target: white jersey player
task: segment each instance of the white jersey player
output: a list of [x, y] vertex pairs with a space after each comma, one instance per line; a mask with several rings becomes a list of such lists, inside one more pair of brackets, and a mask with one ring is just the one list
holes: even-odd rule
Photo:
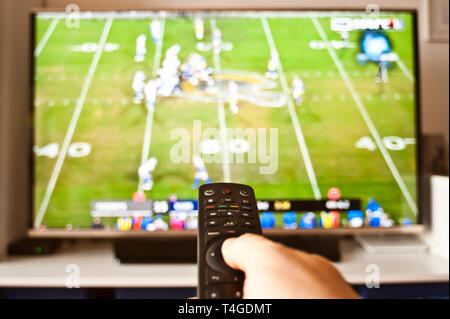
[[194, 27], [195, 35], [197, 39], [199, 41], [203, 39], [204, 35], [204, 25], [203, 21], [200, 17], [196, 17], [194, 21]]
[[239, 108], [237, 104], [238, 98], [238, 86], [234, 81], [230, 81], [228, 85], [228, 101], [230, 110], [233, 114], [237, 114], [239, 112]]
[[302, 103], [304, 94], [305, 92], [305, 87], [303, 82], [300, 78], [296, 76], [293, 80], [292, 83], [292, 94], [293, 98], [297, 105], [299, 105]]
[[341, 39], [344, 44], [344, 47], [347, 47], [349, 43], [349, 32], [347, 31], [343, 31], [341, 32], [340, 33]]
[[158, 78], [159, 86], [159, 93], [164, 96], [168, 96], [177, 91], [179, 83], [179, 71], [178, 69], [181, 63], [178, 57], [178, 54], [180, 50], [180, 47], [177, 43], [169, 48], [166, 52], [165, 58], [162, 64], [162, 68], [158, 70], [159, 80]]
[[219, 52], [221, 48], [222, 42], [222, 35], [221, 31], [217, 28], [214, 28], [212, 34], [212, 42], [213, 48], [215, 52]]
[[139, 167], [138, 172], [140, 180], [143, 182], [143, 190], [144, 190], [148, 191], [152, 189], [153, 185], [152, 174], [157, 164], [157, 160], [155, 157], [151, 157], [148, 161], [145, 162]]
[[134, 91], [134, 93], [133, 102], [136, 104], [140, 104], [142, 101], [144, 97], [143, 91], [145, 86], [145, 74], [141, 71], [136, 71], [136, 72], [133, 79], [132, 87]]
[[144, 93], [146, 102], [146, 106], [149, 112], [150, 111], [154, 111], [156, 99], [157, 89], [157, 85], [155, 80], [149, 80], [145, 86], [144, 89]]
[[193, 158], [193, 163], [195, 170], [196, 170], [194, 179], [194, 183], [192, 186], [193, 189], [196, 189], [200, 185], [200, 181], [203, 181], [208, 184], [213, 182], [212, 181], [209, 176], [203, 160], [201, 157], [194, 155]]
[[162, 32], [161, 31], [161, 24], [160, 20], [156, 19], [150, 23], [149, 28], [152, 42], [156, 43], [160, 41], [161, 39]]
[[378, 83], [387, 83], [389, 82], [388, 71], [389, 62], [387, 58], [387, 55], [384, 54], [380, 56], [379, 67], [375, 81]]
[[136, 50], [135, 61], [137, 62], [141, 62], [145, 60], [146, 50], [146, 36], [145, 34], [141, 34], [137, 37], [136, 42]]
[[271, 54], [271, 56], [268, 62], [267, 67], [267, 71], [265, 74], [266, 77], [270, 79], [276, 79], [278, 78], [278, 74], [277, 72], [279, 64], [279, 59], [278, 52], [276, 51], [272, 51]]

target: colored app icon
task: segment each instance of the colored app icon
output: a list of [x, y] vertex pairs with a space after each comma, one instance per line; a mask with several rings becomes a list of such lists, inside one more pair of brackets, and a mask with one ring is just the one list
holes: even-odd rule
[[288, 229], [296, 229], [297, 227], [297, 214], [294, 212], [287, 212], [282, 215], [283, 222], [283, 228]]
[[274, 213], [270, 212], [263, 212], [260, 217], [261, 223], [261, 227], [265, 229], [269, 229], [275, 227], [275, 222], [276, 224]]
[[339, 189], [334, 187], [328, 190], [327, 195], [328, 199], [331, 200], [337, 201], [338, 200], [341, 198], [341, 193]]
[[115, 225], [117, 230], [123, 231], [127, 231], [131, 230], [132, 226], [132, 218], [130, 217], [118, 217], [117, 220], [116, 225]]
[[349, 222], [350, 227], [355, 228], [359, 228], [363, 226], [364, 222], [364, 213], [360, 210], [349, 210], [347, 214], [348, 224]]
[[328, 229], [332, 228], [336, 228], [339, 227], [340, 219], [340, 215], [338, 211], [332, 211], [328, 212], [321, 212], [320, 217], [320, 223], [321, 227]]
[[148, 227], [148, 226], [152, 224], [153, 220], [153, 218], [148, 216], [145, 217], [144, 216], [141, 222], [141, 229], [144, 230], [149, 230]]
[[311, 229], [315, 228], [316, 224], [316, 217], [314, 213], [310, 212], [306, 213], [301, 216], [299, 224], [300, 228], [307, 229]]

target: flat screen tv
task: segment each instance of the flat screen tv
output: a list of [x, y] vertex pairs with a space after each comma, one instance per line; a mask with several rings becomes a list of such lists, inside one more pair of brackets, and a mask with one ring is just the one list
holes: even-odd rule
[[255, 189], [263, 228], [288, 232], [372, 229], [407, 229], [421, 223], [418, 153], [419, 111], [415, 12], [404, 11], [382, 12], [377, 15], [354, 11], [279, 11], [161, 12], [132, 11], [128, 12], [38, 13], [33, 15], [34, 38], [33, 65], [33, 226], [34, 231], [62, 230], [69, 232], [88, 230], [112, 234], [194, 232], [197, 226], [197, 189], [202, 183], [229, 182], [248, 184]]

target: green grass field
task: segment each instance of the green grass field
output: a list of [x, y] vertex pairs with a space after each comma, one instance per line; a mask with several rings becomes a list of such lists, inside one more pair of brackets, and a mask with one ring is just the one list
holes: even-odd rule
[[[71, 139], [71, 143], [84, 142], [91, 146], [90, 154], [80, 157], [66, 156], [41, 221], [49, 227], [63, 227], [70, 224], [76, 227], [87, 227], [91, 224], [90, 207], [91, 200], [114, 199], [130, 199], [137, 188], [139, 179], [137, 171], [141, 161], [147, 112], [145, 106], [133, 104], [132, 80], [135, 72], [142, 69], [149, 78], [153, 72], [156, 45], [149, 40], [148, 26], [152, 19], [114, 19], [105, 42], [119, 45], [116, 50], [102, 52]], [[417, 220], [380, 148], [370, 150], [355, 146], [362, 137], [372, 137], [371, 132], [331, 55], [326, 49], [312, 49], [310, 43], [322, 38], [311, 17], [267, 18], [289, 87], [295, 74], [300, 76], [306, 85], [305, 102], [295, 108], [316, 178], [321, 197], [325, 198], [329, 187], [338, 187], [345, 198], [360, 198], [364, 206], [370, 197], [375, 198], [396, 222], [405, 217]], [[35, 63], [35, 145], [41, 149], [54, 142], [61, 149], [95, 53], [74, 50], [74, 46], [99, 42], [107, 19], [81, 20], [79, 29], [69, 29], [61, 18], [46, 42]], [[287, 106], [279, 108], [267, 108], [239, 100], [240, 113], [233, 115], [225, 104], [225, 118], [227, 128], [278, 128], [278, 170], [272, 175], [259, 174], [259, 163], [230, 164], [230, 173], [232, 182], [252, 185], [258, 198], [273, 199], [295, 198], [314, 199], [313, 189]], [[174, 164], [170, 159], [170, 151], [175, 142], [169, 138], [175, 128], [185, 128], [192, 134], [194, 120], [201, 120], [203, 129], [220, 127], [217, 102], [200, 102], [182, 97], [158, 97], [154, 114], [149, 155], [159, 159], [153, 175], [154, 188], [146, 194], [150, 199], [167, 199], [172, 193], [184, 199], [195, 199], [198, 191], [191, 189], [195, 172], [192, 163]], [[375, 64], [359, 65], [355, 57], [359, 50], [358, 46], [334, 50], [380, 137], [415, 138], [414, 83], [397, 64], [389, 72], [389, 84], [377, 84], [374, 80], [378, 68]], [[222, 32], [222, 40], [233, 44], [233, 50], [220, 52], [221, 69], [265, 73], [270, 53], [270, 46], [260, 19], [216, 17], [217, 26]], [[178, 57], [183, 63], [191, 52], [197, 52], [192, 18], [166, 18], [161, 57], [171, 45], [178, 44], [182, 47]], [[408, 192], [416, 201], [415, 144], [408, 144], [400, 150], [385, 147]], [[407, 14], [395, 14], [405, 22], [406, 30], [389, 32], [394, 50], [409, 71], [414, 75], [413, 18]], [[59, 154], [35, 156], [34, 210], [37, 215], [41, 206]], [[136, 38], [141, 33], [147, 34], [147, 54], [144, 62], [134, 62]], [[36, 46], [42, 41], [53, 20], [37, 16], [36, 22]], [[330, 17], [321, 17], [317, 20], [330, 41], [340, 39], [340, 35], [330, 29]], [[224, 181], [222, 163], [207, 164], [208, 173], [213, 181]], [[205, 19], [205, 43], [211, 39], [211, 20]], [[214, 68], [214, 54], [210, 52], [201, 52], [210, 66]], [[361, 32], [350, 32], [350, 43], [357, 43]], [[273, 91], [282, 91], [280, 80], [276, 80], [277, 86]]]

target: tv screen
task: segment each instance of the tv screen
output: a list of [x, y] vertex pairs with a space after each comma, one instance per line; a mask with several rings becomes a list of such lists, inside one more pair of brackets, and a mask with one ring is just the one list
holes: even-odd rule
[[36, 228], [144, 230], [192, 230], [197, 228], [197, 190], [200, 184], [225, 181], [250, 185], [255, 189], [263, 228], [330, 228], [389, 227], [414, 224], [419, 222], [418, 200], [416, 60], [415, 12], [382, 12], [376, 15], [363, 12], [249, 11], [227, 12], [123, 12], [39, 13], [34, 16], [34, 158], [33, 222]]

